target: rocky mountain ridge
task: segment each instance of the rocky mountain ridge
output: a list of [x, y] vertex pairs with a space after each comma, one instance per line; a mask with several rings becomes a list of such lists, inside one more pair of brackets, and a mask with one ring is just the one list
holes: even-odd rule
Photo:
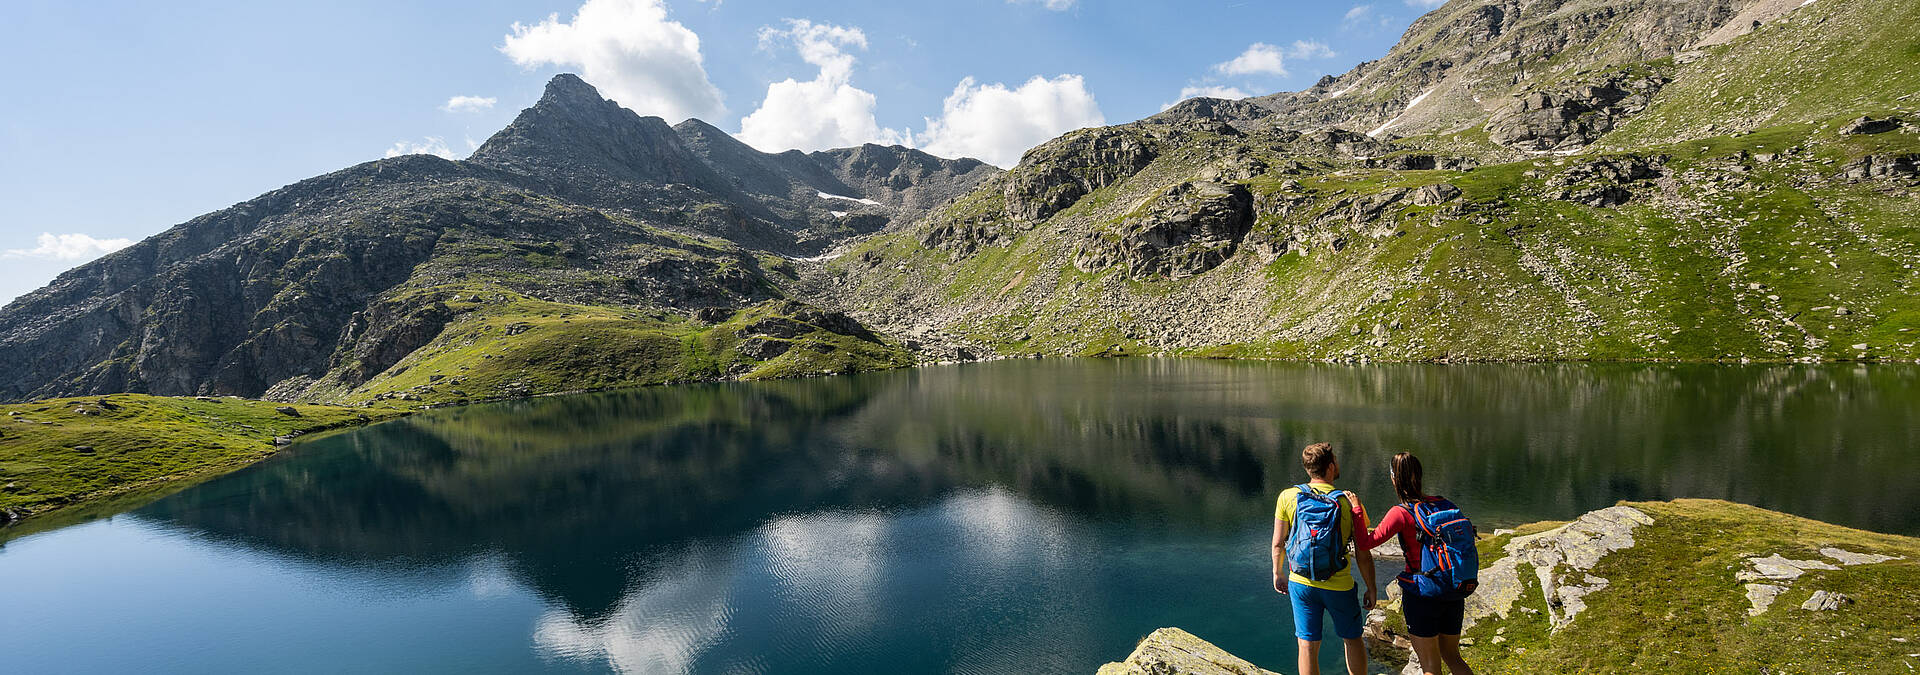
[[[689, 335], [746, 307], [785, 297], [775, 276], [792, 271], [790, 258], [817, 254], [831, 244], [917, 216], [928, 202], [963, 190], [998, 171], [975, 160], [945, 160], [903, 147], [872, 146], [825, 153], [760, 153], [695, 119], [674, 127], [607, 102], [576, 76], [555, 76], [541, 100], [462, 162], [419, 154], [375, 161], [303, 181], [193, 220], [67, 273], [0, 309], [0, 400], [114, 392], [323, 398], [363, 385], [483, 306], [507, 311], [521, 301], [622, 308], [637, 318], [645, 313], [651, 333]], [[323, 380], [329, 392], [306, 391]]]

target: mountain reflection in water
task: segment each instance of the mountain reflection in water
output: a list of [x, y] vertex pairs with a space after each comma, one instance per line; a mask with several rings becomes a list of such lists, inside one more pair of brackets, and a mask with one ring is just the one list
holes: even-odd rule
[[1274, 494], [1302, 479], [1297, 450], [1313, 440], [1336, 443], [1349, 487], [1378, 515], [1392, 502], [1384, 466], [1393, 451], [1416, 450], [1429, 466], [1429, 488], [1455, 498], [1486, 528], [1571, 516], [1624, 499], [1725, 498], [1853, 526], [1910, 534], [1920, 531], [1920, 501], [1909, 481], [1920, 467], [1920, 370], [1899, 366], [1391, 365], [1349, 366], [1134, 359], [1002, 362], [807, 380], [656, 388], [442, 410], [302, 444], [297, 451], [170, 497], [134, 513], [139, 522], [355, 574], [401, 575], [430, 584], [527, 588], [548, 603], [529, 640], [546, 665], [651, 672], [1088, 672], [1158, 625], [1180, 624], [1270, 666], [1288, 661], [1284, 609], [1266, 586], [1265, 544]]

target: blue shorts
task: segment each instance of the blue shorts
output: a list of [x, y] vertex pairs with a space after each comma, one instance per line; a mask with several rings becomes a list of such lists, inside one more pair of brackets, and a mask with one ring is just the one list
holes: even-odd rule
[[1342, 639], [1359, 639], [1362, 635], [1363, 619], [1359, 596], [1359, 587], [1345, 591], [1331, 591], [1289, 581], [1289, 595], [1292, 604], [1296, 637], [1302, 640], [1317, 641], [1322, 640], [1322, 612], [1331, 615], [1336, 635]]

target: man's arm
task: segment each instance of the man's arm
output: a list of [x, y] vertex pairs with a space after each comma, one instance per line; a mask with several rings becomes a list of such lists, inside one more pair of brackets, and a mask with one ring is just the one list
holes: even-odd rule
[[1286, 581], [1288, 573], [1285, 550], [1287, 536], [1291, 529], [1290, 521], [1276, 517], [1274, 521], [1274, 527], [1271, 548], [1271, 555], [1273, 575], [1273, 588], [1282, 595], [1288, 594]]
[[[1373, 557], [1369, 548], [1355, 546], [1355, 562], [1366, 586], [1362, 609], [1372, 610], [1377, 602], [1378, 592]], [[1356, 540], [1366, 536], [1370, 527], [1367, 515], [1356, 499], [1352, 501], [1354, 505], [1352, 515], [1353, 535]]]

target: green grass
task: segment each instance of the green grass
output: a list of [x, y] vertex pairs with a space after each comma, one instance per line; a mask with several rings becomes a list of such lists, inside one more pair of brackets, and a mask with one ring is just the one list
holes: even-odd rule
[[[1519, 575], [1529, 586], [1520, 603], [1541, 613], [1514, 612], [1506, 619], [1483, 619], [1464, 635], [1474, 643], [1462, 650], [1477, 673], [1754, 673], [1763, 665], [1772, 673], [1900, 673], [1916, 662], [1913, 627], [1920, 618], [1920, 595], [1911, 591], [1920, 580], [1920, 539], [1855, 530], [1725, 501], [1682, 499], [1673, 502], [1630, 503], [1653, 517], [1654, 523], [1634, 531], [1635, 546], [1605, 556], [1590, 573], [1612, 583], [1584, 598], [1589, 607], [1558, 632], [1549, 630], [1535, 574], [1523, 563]], [[1830, 545], [1856, 552], [1902, 556], [1906, 559], [1809, 573], [1794, 582], [1765, 614], [1750, 618], [1743, 585], [1734, 576], [1745, 558], [1778, 553], [1792, 559], [1825, 559], [1817, 550]], [[1813, 612], [1798, 608], [1816, 589], [1845, 593], [1857, 601], [1833, 612]], [[1508, 536], [1483, 542], [1483, 566], [1497, 560]], [[1546, 526], [1530, 526], [1520, 533], [1544, 530]]]
[[[335, 382], [318, 397], [332, 403], [357, 404], [376, 401], [417, 407], [544, 394], [735, 378], [764, 379], [883, 369], [912, 365], [912, 358], [897, 345], [840, 334], [812, 324], [791, 338], [768, 338], [788, 343], [786, 351], [760, 361], [741, 352], [743, 333], [751, 336], [750, 326], [762, 321], [785, 318], [783, 301], [770, 301], [744, 309], [724, 321], [710, 326], [671, 313], [612, 306], [569, 304], [540, 300], [504, 291], [488, 290], [477, 293], [456, 292], [448, 307], [464, 312], [433, 340], [364, 383], [348, 386]], [[482, 303], [463, 300], [473, 294], [483, 298]]]
[[314, 405], [293, 405], [297, 416], [276, 411], [284, 404], [234, 398], [159, 397], [140, 394], [115, 394], [0, 405], [0, 509], [30, 516], [130, 495], [148, 495], [182, 488], [192, 483], [251, 463], [276, 452], [275, 438], [370, 422], [401, 415], [404, 411], [383, 407], [355, 409]]

